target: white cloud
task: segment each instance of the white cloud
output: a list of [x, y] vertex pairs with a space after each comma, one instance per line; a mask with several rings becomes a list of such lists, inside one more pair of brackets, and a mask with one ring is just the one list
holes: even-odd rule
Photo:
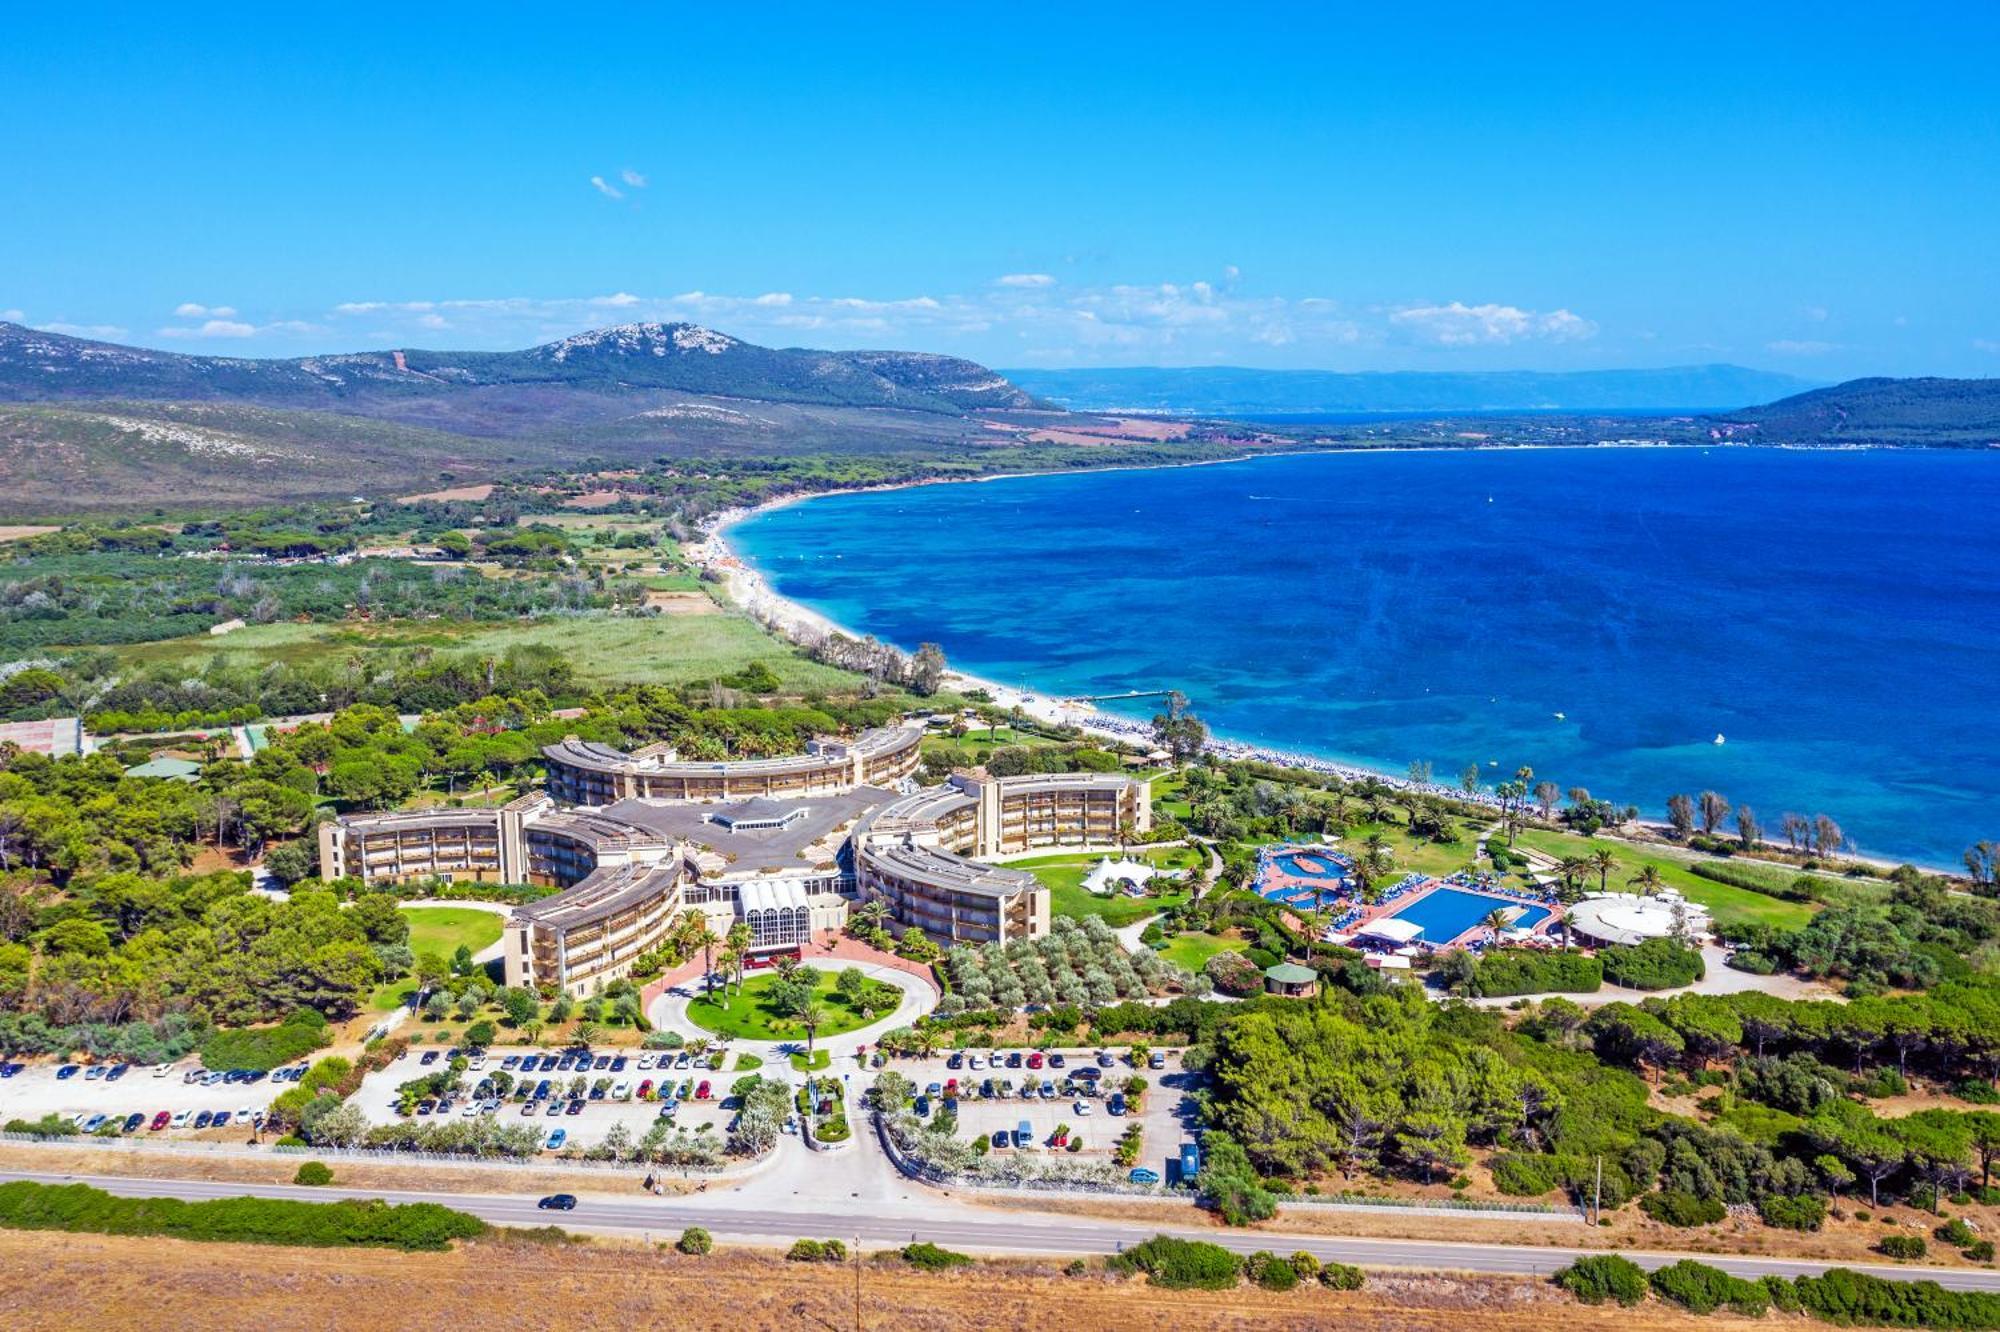
[[1802, 312], [1805, 318], [1812, 322], [1823, 323], [1827, 321], [1830, 316], [1830, 312], [1827, 307], [1819, 305], [1810, 305], [1803, 308]]
[[628, 292], [621, 291], [611, 295], [591, 298], [590, 304], [597, 306], [616, 308], [628, 307], [640, 303], [640, 298]]
[[608, 182], [600, 175], [592, 175], [589, 179], [589, 184], [607, 199], [618, 200], [625, 198], [623, 192]]
[[442, 316], [434, 312], [420, 315], [416, 321], [419, 327], [429, 330], [439, 330], [449, 328], [451, 323]]
[[1818, 356], [1838, 349], [1840, 344], [1826, 341], [1810, 340], [1778, 339], [1765, 344], [1767, 350], [1775, 354], [1793, 356]]
[[16, 308], [0, 310], [0, 320], [19, 323], [27, 317], [23, 310]]
[[1423, 341], [1443, 347], [1506, 345], [1523, 340], [1574, 341], [1594, 337], [1598, 326], [1566, 309], [1539, 312], [1493, 303], [1470, 306], [1456, 300], [1444, 305], [1408, 306], [1389, 312], [1390, 326]]
[[174, 316], [182, 318], [199, 318], [210, 317], [220, 319], [231, 319], [237, 315], [237, 309], [229, 306], [208, 306], [193, 302], [184, 302], [174, 309]]
[[620, 171], [620, 179], [629, 187], [642, 189], [646, 187], [648, 183], [647, 176], [631, 168], [626, 168]]
[[1987, 353], [2000, 354], [2000, 339], [1975, 338], [1971, 341], [1974, 349]]
[[245, 322], [225, 319], [209, 319], [197, 326], [170, 326], [157, 329], [158, 336], [173, 339], [238, 339], [256, 336], [259, 330], [253, 325]]
[[767, 292], [755, 298], [753, 303], [758, 306], [775, 307], [781, 307], [790, 305], [793, 299], [790, 293], [782, 292]]
[[1004, 275], [997, 279], [997, 284], [1004, 287], [1021, 288], [1045, 288], [1055, 286], [1056, 280], [1052, 275], [1044, 273], [1018, 273]]
[[94, 339], [115, 340], [126, 337], [130, 330], [123, 326], [103, 324], [95, 325], [83, 325], [59, 321], [55, 321], [35, 326], [39, 330], [70, 336]]

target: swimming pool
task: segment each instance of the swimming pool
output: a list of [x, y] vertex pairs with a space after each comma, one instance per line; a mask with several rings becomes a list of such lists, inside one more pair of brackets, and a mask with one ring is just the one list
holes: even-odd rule
[[1285, 853], [1274, 857], [1273, 862], [1278, 869], [1288, 875], [1301, 879], [1344, 880], [1345, 876], [1344, 867], [1326, 855], [1309, 855], [1301, 853]]
[[[1423, 941], [1434, 946], [1441, 946], [1480, 926], [1487, 914], [1497, 907], [1523, 906], [1510, 900], [1450, 887], [1439, 887], [1405, 908], [1393, 913], [1393, 918], [1409, 921], [1423, 928]], [[1513, 928], [1532, 929], [1551, 916], [1548, 908], [1524, 905], [1522, 914], [1511, 923]]]

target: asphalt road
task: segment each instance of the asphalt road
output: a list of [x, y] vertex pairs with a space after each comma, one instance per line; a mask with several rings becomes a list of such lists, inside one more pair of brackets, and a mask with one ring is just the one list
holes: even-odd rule
[[[858, 1204], [852, 1211], [822, 1201], [791, 1207], [735, 1206], [697, 1196], [615, 1201], [585, 1197], [574, 1212], [541, 1212], [534, 1197], [379, 1191], [32, 1172], [0, 1172], [0, 1182], [86, 1183], [118, 1195], [170, 1197], [191, 1200], [250, 1195], [316, 1201], [344, 1198], [382, 1198], [392, 1202], [433, 1202], [463, 1210], [497, 1225], [530, 1226], [554, 1223], [572, 1230], [670, 1237], [686, 1226], [703, 1226], [719, 1239], [786, 1244], [799, 1237], [838, 1238], [884, 1247], [925, 1239], [952, 1248], [1012, 1254], [1090, 1255], [1107, 1253], [1163, 1233], [1211, 1241], [1243, 1253], [1266, 1249], [1285, 1254], [1305, 1249], [1321, 1258], [1367, 1267], [1522, 1276], [1547, 1275], [1585, 1251], [1541, 1246], [1332, 1237], [1267, 1231], [1193, 1230], [1081, 1218], [1051, 1219], [1025, 1214], [986, 1214], [967, 1206], [962, 1217], [927, 1216], [915, 1222], [870, 1211], [876, 1204]], [[2000, 1271], [1871, 1264], [1850, 1264], [1665, 1252], [1632, 1252], [1627, 1255], [1644, 1267], [1657, 1267], [1688, 1255], [1742, 1277], [1813, 1275], [1839, 1265], [1902, 1281], [1929, 1277], [1947, 1288], [2000, 1292]]]

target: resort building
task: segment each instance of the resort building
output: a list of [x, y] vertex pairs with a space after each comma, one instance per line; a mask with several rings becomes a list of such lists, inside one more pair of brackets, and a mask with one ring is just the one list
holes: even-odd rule
[[1288, 997], [1310, 998], [1317, 994], [1319, 983], [1318, 973], [1307, 967], [1288, 962], [1281, 962], [1263, 971], [1264, 985], [1266, 993]]
[[718, 761], [681, 760], [672, 745], [653, 745], [628, 753], [607, 745], [570, 738], [544, 748], [550, 795], [568, 804], [605, 805], [628, 798], [659, 800], [726, 800], [835, 793], [866, 785], [890, 787], [914, 775], [921, 763], [922, 724], [908, 724], [869, 729], [850, 740], [824, 738], [810, 741], [803, 755]]
[[[947, 785], [908, 793], [921, 727], [870, 730], [851, 742], [818, 741], [805, 757], [718, 764], [681, 764], [667, 757], [569, 741], [549, 748], [548, 790], [497, 809], [425, 810], [347, 817], [320, 828], [322, 875], [393, 884], [424, 880], [538, 884], [562, 891], [512, 912], [502, 939], [506, 983], [590, 995], [629, 973], [638, 957], [662, 947], [685, 912], [701, 911], [718, 937], [740, 922], [750, 927], [752, 958], [797, 951], [818, 932], [841, 929], [854, 903], [878, 897], [896, 917], [942, 943], [980, 943], [1046, 934], [1050, 894], [1031, 874], [981, 862], [1055, 847], [1106, 848], [1151, 826], [1148, 787], [1120, 774], [1056, 774], [995, 778], [981, 772], [955, 773]], [[661, 790], [731, 792], [726, 796], [658, 795]]]

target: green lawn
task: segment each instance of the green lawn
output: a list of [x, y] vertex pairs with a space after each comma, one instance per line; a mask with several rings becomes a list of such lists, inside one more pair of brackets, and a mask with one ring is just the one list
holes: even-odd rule
[[[1815, 908], [1809, 904], [1784, 901], [1754, 891], [1705, 879], [1688, 871], [1686, 857], [1601, 838], [1593, 839], [1562, 833], [1533, 829], [1520, 832], [1517, 844], [1556, 856], [1586, 856], [1600, 848], [1609, 849], [1619, 862], [1608, 878], [1612, 891], [1629, 891], [1632, 875], [1648, 863], [1658, 868], [1663, 882], [1684, 892], [1689, 899], [1708, 907], [1717, 925], [1748, 922], [1795, 929], [1811, 918]], [[1591, 875], [1590, 888], [1597, 887], [1596, 875]]]
[[1403, 822], [1393, 818], [1382, 823], [1360, 822], [1351, 824], [1337, 845], [1349, 854], [1360, 855], [1365, 838], [1375, 831], [1381, 833], [1393, 858], [1392, 876], [1413, 872], [1442, 877], [1472, 865], [1480, 823], [1460, 824], [1460, 839], [1455, 845], [1413, 840]]
[[[688, 1018], [703, 1029], [734, 1038], [769, 1041], [806, 1039], [806, 1030], [788, 1013], [779, 1011], [770, 1001], [770, 991], [779, 979], [774, 972], [748, 978], [740, 990], [726, 993], [719, 988], [712, 997], [697, 998], [688, 1005]], [[814, 1037], [822, 1041], [867, 1026], [893, 1011], [894, 1004], [879, 996], [873, 1017], [862, 1014], [835, 991], [835, 973], [814, 968], [804, 973], [814, 979], [817, 996], [827, 1015]]]
[[440, 651], [500, 654], [515, 646], [537, 644], [561, 649], [584, 679], [599, 683], [678, 684], [735, 673], [757, 660], [769, 665], [787, 691], [836, 690], [853, 686], [858, 677], [805, 659], [743, 615], [727, 612], [711, 615], [637, 617], [590, 615], [541, 621], [476, 624], [395, 621], [372, 625], [291, 623], [249, 626], [219, 641], [205, 635], [115, 648], [122, 659], [141, 664], [172, 663], [198, 669], [219, 656], [234, 665], [258, 666], [275, 662], [301, 663], [333, 654], [374, 648], [427, 647]]
[[[409, 947], [416, 956], [433, 951], [449, 961], [462, 943], [476, 954], [499, 940], [503, 930], [504, 918], [493, 912], [467, 908], [429, 907], [405, 907], [400, 912], [410, 923]], [[405, 1002], [414, 988], [414, 979], [407, 974], [380, 985], [371, 997], [370, 1006], [377, 1011], [390, 1011]]]
[[1223, 951], [1245, 951], [1250, 946], [1247, 940], [1227, 938], [1203, 932], [1184, 932], [1167, 941], [1167, 945], [1159, 954], [1166, 960], [1191, 971], [1199, 971], [1210, 958]]
[[1191, 814], [1191, 808], [1185, 796], [1185, 778], [1177, 771], [1159, 772], [1150, 779], [1152, 809], [1155, 820], [1172, 819], [1184, 822]]
[[[1055, 855], [1012, 861], [1008, 867], [1027, 870], [1051, 889], [1051, 914], [1076, 918], [1099, 916], [1115, 929], [1185, 902], [1188, 894], [1177, 893], [1145, 898], [1116, 897], [1100, 899], [1081, 887], [1088, 870], [1103, 858], [1103, 853]], [[1188, 868], [1201, 864], [1205, 857], [1197, 848], [1166, 848], [1131, 852], [1131, 856], [1166, 869]]]

